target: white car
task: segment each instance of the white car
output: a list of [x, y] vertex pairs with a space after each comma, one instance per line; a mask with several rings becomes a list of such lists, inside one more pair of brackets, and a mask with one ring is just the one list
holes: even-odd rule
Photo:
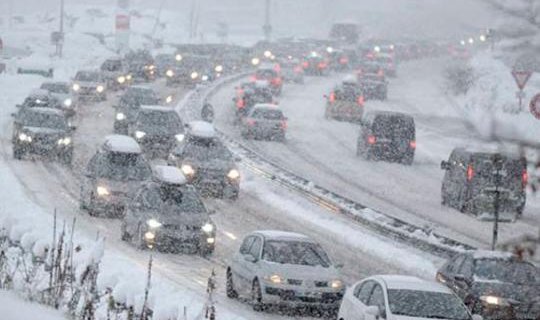
[[459, 298], [446, 287], [435, 282], [427, 281], [412, 276], [387, 275], [369, 277], [355, 284], [347, 290], [339, 310], [338, 320], [374, 320], [378, 319], [395, 320], [434, 319], [463, 320], [482, 320], [481, 316], [472, 316]]
[[339, 272], [320, 245], [306, 236], [301, 234], [279, 231], [255, 231], [245, 237], [239, 250], [234, 256], [230, 265], [227, 269], [227, 279], [226, 286], [228, 298], [234, 298], [241, 296], [249, 298], [255, 311], [262, 311], [265, 305], [274, 304], [295, 307], [313, 307], [320, 308], [323, 312], [336, 313], [344, 292], [344, 286]]

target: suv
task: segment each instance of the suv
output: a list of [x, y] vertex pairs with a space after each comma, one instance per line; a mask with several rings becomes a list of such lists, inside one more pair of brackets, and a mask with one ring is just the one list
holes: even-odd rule
[[59, 100], [62, 104], [62, 107], [68, 117], [75, 115], [76, 111], [75, 112], [76, 104], [76, 100], [74, 96], [69, 83], [65, 82], [45, 82], [41, 84], [40, 89], [45, 90], [49, 93], [48, 94]]
[[437, 272], [436, 279], [447, 286], [459, 296], [473, 313], [482, 315], [484, 319], [511, 320], [536, 320], [540, 318], [540, 272], [534, 265], [521, 261], [516, 257], [509, 253], [489, 251], [475, 251], [458, 254], [441, 267]]
[[[488, 152], [473, 151], [462, 148], [457, 148], [452, 151], [448, 161], [441, 162], [441, 168], [446, 172], [442, 183], [441, 198], [442, 204], [455, 208], [466, 213], [470, 213], [487, 220], [493, 219], [496, 186], [499, 185], [498, 191], [499, 195], [499, 218], [503, 220], [512, 221], [522, 214], [526, 201], [526, 188], [528, 177], [525, 159], [513, 155]], [[500, 174], [497, 172], [497, 161], [500, 161]]]
[[57, 157], [64, 163], [68, 164], [72, 164], [73, 153], [72, 132], [75, 127], [70, 127], [65, 117], [61, 111], [47, 108], [36, 107], [34, 108], [23, 108], [19, 110], [17, 114], [13, 114], [14, 120], [14, 125], [12, 138], [13, 148], [13, 155], [15, 159], [22, 159], [24, 154], [31, 153], [42, 155], [49, 155]]
[[113, 106], [116, 110], [114, 125], [114, 132], [120, 134], [128, 134], [129, 125], [133, 123], [137, 117], [137, 115], [140, 110], [141, 105], [156, 105], [160, 103], [160, 99], [152, 88], [141, 86], [129, 86], [119, 100], [118, 106]]
[[248, 113], [245, 118], [242, 119], [241, 135], [245, 138], [266, 138], [272, 140], [284, 141], [286, 136], [287, 126], [288, 128], [287, 120], [282, 111], [278, 106], [271, 104], [256, 104]]
[[402, 163], [408, 165], [413, 163], [416, 146], [415, 133], [415, 124], [414, 119], [410, 116], [402, 113], [381, 111], [367, 112], [361, 122], [361, 129], [357, 144], [357, 155], [362, 156], [369, 160], [383, 160]]
[[131, 83], [132, 77], [127, 71], [127, 67], [121, 58], [109, 58], [103, 62], [100, 68], [103, 76], [107, 83], [107, 87], [113, 90], [118, 90], [127, 87]]
[[106, 137], [105, 141], [103, 145], [90, 160], [87, 166], [81, 188], [81, 208], [87, 210], [91, 216], [96, 216], [102, 213], [109, 217], [120, 216], [124, 213], [125, 206], [129, 201], [129, 195], [138, 188], [141, 184], [150, 179], [152, 172], [149, 164], [142, 154], [141, 149], [135, 140], [127, 136], [115, 135], [111, 135]]
[[129, 128], [129, 135], [134, 137], [138, 141], [144, 152], [152, 156], [167, 156], [176, 143], [184, 140], [184, 126], [178, 114], [173, 108], [160, 106], [141, 106], [135, 121]]
[[341, 85], [336, 86], [328, 96], [325, 95], [327, 102], [325, 110], [325, 119], [331, 119], [329, 118], [345, 120], [353, 122], [360, 122], [364, 112], [364, 95], [357, 82], [346, 78]]
[[37, 89], [30, 93], [28, 97], [25, 99], [21, 105], [15, 106], [22, 109], [39, 107], [53, 109], [61, 111], [66, 117], [70, 117], [74, 116], [75, 112], [71, 107], [67, 107], [60, 99], [52, 95], [46, 90], [41, 89]]
[[73, 80], [72, 88], [76, 95], [78, 99], [83, 100], [91, 100], [104, 101], [107, 99], [106, 92], [106, 82], [99, 71], [78, 71]]
[[212, 125], [206, 122], [196, 121], [188, 124], [188, 129], [184, 141], [178, 143], [169, 156], [168, 162], [169, 164], [180, 168], [189, 181], [195, 185], [198, 189], [204, 193], [216, 194], [223, 197], [231, 199], [237, 199], [239, 194], [240, 186], [240, 174], [236, 165], [236, 160], [228, 149], [217, 137]]
[[136, 191], [132, 201], [127, 207], [126, 213], [121, 225], [121, 240], [133, 242], [139, 248], [156, 248], [165, 251], [175, 251], [186, 248], [204, 255], [214, 252], [216, 230], [215, 225], [209, 217], [210, 213], [203, 203], [194, 187], [188, 184], [182, 172], [177, 167], [155, 166], [153, 180], [144, 184]]

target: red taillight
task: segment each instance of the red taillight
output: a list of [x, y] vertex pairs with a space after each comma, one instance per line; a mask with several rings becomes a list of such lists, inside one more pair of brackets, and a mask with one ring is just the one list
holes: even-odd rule
[[376, 137], [373, 135], [369, 135], [367, 139], [368, 144], [372, 145], [376, 143]]
[[244, 108], [245, 106], [245, 104], [244, 99], [238, 99], [236, 103], [237, 108], [240, 109]]
[[247, 119], [246, 122], [248, 126], [254, 126], [256, 125], [256, 121], [253, 119]]
[[384, 71], [381, 69], [380, 69], [377, 74], [379, 77], [383, 77], [384, 75]]
[[288, 125], [286, 120], [282, 120], [281, 123], [281, 128], [283, 129], [287, 129], [287, 127]]
[[467, 180], [470, 181], [473, 179], [474, 175], [474, 170], [472, 166], [473, 165], [468, 165], [467, 170]]
[[277, 77], [278, 78], [273, 78], [271, 82], [272, 82], [272, 84], [276, 85], [280, 85], [282, 82], [281, 78]]
[[318, 64], [318, 68], [321, 69], [323, 69], [327, 67], [327, 64], [323, 62], [322, 62]]
[[334, 103], [336, 99], [335, 94], [334, 92], [331, 92], [329, 96], [329, 101], [330, 103]]
[[524, 189], [527, 186], [528, 182], [528, 174], [527, 170], [524, 170], [522, 173], [522, 185]]
[[416, 149], [416, 147], [417, 145], [415, 140], [411, 140], [409, 144], [410, 148], [412, 149]]
[[365, 102], [364, 96], [359, 96], [357, 99], [357, 103], [359, 106], [363, 106]]
[[347, 64], [349, 62], [348, 58], [344, 57], [342, 57], [341, 59], [340, 57], [339, 63], [342, 64]]
[[306, 61], [302, 63], [303, 68], [308, 68], [310, 64], [308, 64], [310, 63]]
[[257, 81], [257, 77], [255, 76], [251, 76], [250, 79], [251, 82], [256, 82]]

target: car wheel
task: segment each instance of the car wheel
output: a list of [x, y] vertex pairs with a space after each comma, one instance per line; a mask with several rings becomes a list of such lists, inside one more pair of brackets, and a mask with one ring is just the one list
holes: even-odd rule
[[16, 145], [13, 145], [13, 155], [14, 159], [21, 160], [23, 158], [24, 152], [21, 148]]
[[254, 311], [259, 312], [263, 311], [262, 294], [260, 285], [258, 280], [256, 278], [253, 282], [252, 289], [251, 297], [252, 301], [252, 306]]
[[227, 297], [231, 299], [235, 299], [238, 297], [238, 293], [237, 292], [234, 288], [233, 280], [232, 276], [232, 272], [229, 267], [227, 270], [226, 279], [226, 293]]

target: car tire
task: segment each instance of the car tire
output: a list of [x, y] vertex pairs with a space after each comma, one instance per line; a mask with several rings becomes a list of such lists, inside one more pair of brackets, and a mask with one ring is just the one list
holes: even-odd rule
[[258, 279], [253, 280], [251, 296], [252, 307], [255, 312], [259, 312], [263, 311], [264, 307], [264, 305], [262, 301], [262, 293], [260, 285]]
[[232, 277], [232, 272], [229, 267], [227, 270], [226, 277], [226, 294], [229, 299], [234, 299], [238, 298], [238, 294], [234, 287], [234, 285]]
[[22, 160], [24, 153], [24, 152], [21, 148], [16, 145], [13, 145], [13, 155], [14, 159], [18, 160]]

